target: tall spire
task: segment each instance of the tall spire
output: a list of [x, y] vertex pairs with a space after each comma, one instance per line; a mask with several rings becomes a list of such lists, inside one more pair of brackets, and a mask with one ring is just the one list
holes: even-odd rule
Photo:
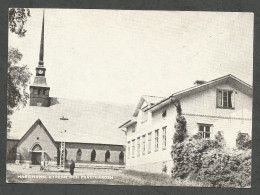
[[44, 65], [44, 58], [43, 60], [44, 56], [44, 10], [43, 13], [43, 18], [42, 25], [41, 40], [40, 46], [39, 61], [39, 67], [43, 67]]
[[47, 84], [45, 75], [46, 69], [44, 66], [44, 21], [44, 10], [43, 13], [43, 17], [42, 26], [41, 39], [40, 48], [39, 59], [39, 63], [37, 67], [36, 68], [36, 75], [34, 79], [34, 81], [32, 85], [30, 85], [30, 106], [34, 106], [49, 107], [50, 105], [50, 99], [49, 94], [50, 88]]

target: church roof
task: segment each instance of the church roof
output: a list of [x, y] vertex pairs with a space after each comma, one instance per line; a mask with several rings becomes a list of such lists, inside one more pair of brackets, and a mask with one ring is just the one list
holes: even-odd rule
[[[125, 145], [125, 133], [118, 130], [118, 127], [124, 118], [130, 118], [134, 106], [128, 105], [123, 105], [112, 103], [104, 103], [91, 101], [75, 100], [61, 99], [57, 98], [56, 104], [47, 107], [27, 106], [18, 110], [10, 117], [12, 122], [12, 127], [8, 135], [8, 139], [21, 139], [34, 123], [39, 119], [40, 119], [43, 124], [56, 142], [62, 141], [63, 140], [67, 142], [89, 143], [104, 144]], [[63, 116], [70, 120], [64, 121], [59, 120]], [[62, 133], [60, 132], [66, 128], [66, 133]], [[63, 123], [64, 128], [60, 127]]]

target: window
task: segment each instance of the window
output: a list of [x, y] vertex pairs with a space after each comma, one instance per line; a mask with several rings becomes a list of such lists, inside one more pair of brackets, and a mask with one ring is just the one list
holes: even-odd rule
[[46, 88], [44, 91], [44, 95], [48, 95], [48, 90]]
[[140, 137], [138, 137], [137, 140], [137, 157], [141, 156], [140, 155]]
[[145, 155], [145, 139], [146, 139], [144, 134], [142, 137], [142, 154]]
[[220, 108], [234, 108], [234, 103], [235, 105], [234, 98], [234, 92], [230, 90], [217, 90], [217, 107]]
[[163, 110], [162, 117], [163, 118], [165, 118], [167, 115], [167, 110], [165, 110], [164, 112]]
[[108, 149], [105, 154], [105, 162], [109, 162], [110, 160], [110, 153]]
[[210, 137], [211, 132], [210, 131], [210, 127], [213, 125], [209, 124], [199, 124], [199, 132], [201, 133], [202, 137], [202, 138], [207, 139], [211, 138]]
[[38, 89], [34, 89], [33, 92], [34, 95], [38, 95]]
[[130, 156], [130, 142], [129, 140], [128, 144], [127, 148], [128, 146], [127, 151], [127, 157], [129, 160]]
[[162, 130], [162, 149], [166, 149], [166, 131], [167, 127], [163, 127]]
[[134, 124], [129, 127], [130, 131], [135, 132], [136, 126], [136, 124]]
[[119, 163], [124, 163], [124, 152], [122, 150], [119, 155]]
[[152, 135], [151, 131], [149, 134], [148, 132], [148, 153], [151, 153], [151, 133]]
[[159, 137], [159, 130], [155, 130], [155, 151], [158, 151], [158, 148], [159, 144], [158, 146], [159, 139], [158, 141]]
[[133, 139], [132, 142], [132, 158], [136, 157], [135, 156], [135, 139]]
[[91, 153], [91, 161], [95, 161], [96, 157], [96, 152], [94, 148]]
[[77, 162], [81, 160], [81, 157], [82, 153], [81, 149], [78, 149], [78, 150], [76, 154], [76, 160]]

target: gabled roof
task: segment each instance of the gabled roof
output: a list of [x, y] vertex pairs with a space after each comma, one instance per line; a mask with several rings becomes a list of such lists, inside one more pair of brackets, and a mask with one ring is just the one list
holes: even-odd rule
[[200, 85], [194, 86], [190, 88], [174, 93], [167, 98], [166, 98], [162, 100], [150, 107], [145, 110], [146, 111], [151, 110], [153, 111], [158, 109], [174, 101], [179, 100], [190, 95], [203, 91], [218, 85], [225, 84], [229, 84], [240, 91], [249, 96], [252, 97], [253, 93], [253, 91], [252, 86], [234, 76], [230, 74], [207, 82], [204, 82], [206, 83]]
[[[118, 131], [118, 127], [125, 118], [130, 118], [134, 107], [133, 105], [122, 105], [114, 103], [105, 103], [92, 101], [76, 100], [71, 100], [58, 98], [53, 106], [47, 107], [27, 106], [18, 110], [16, 110], [14, 114], [10, 116], [12, 123], [11, 131], [8, 134], [8, 139], [21, 139], [35, 122], [39, 118], [50, 134], [56, 142], [64, 141], [68, 142], [89, 143], [102, 144], [125, 145], [125, 133], [121, 131]], [[63, 116], [69, 119], [66, 123], [66, 133], [62, 135], [61, 133], [60, 118]]]
[[[138, 115], [140, 109], [143, 109], [144, 110], [157, 103], [158, 102], [159, 102], [164, 99], [166, 98], [164, 97], [153, 96], [147, 95], [142, 95], [135, 109], [135, 111], [132, 118], [123, 124], [118, 127], [119, 128], [124, 128], [129, 126], [135, 123], [137, 123], [137, 118], [136, 118]], [[147, 105], [147, 106], [143, 108], [142, 107], [144, 103], [144, 101]]]
[[163, 99], [166, 99], [163, 97], [152, 96], [146, 95], [142, 95], [140, 99], [133, 115], [135, 117], [137, 116], [139, 111], [142, 107], [143, 103], [145, 102], [150, 106], [155, 104]]
[[[133, 117], [132, 119], [119, 126], [118, 128], [125, 128], [133, 124], [137, 123], [137, 121], [136, 117]], [[124, 131], [124, 130], [123, 129], [123, 131]]]
[[[218, 85], [225, 84], [229, 84], [236, 89], [251, 97], [252, 97], [253, 93], [253, 91], [252, 86], [248, 84], [234, 76], [230, 74], [207, 82], [199, 82], [203, 84], [194, 86], [184, 90], [174, 93], [168, 97], [166, 98], [158, 97], [154, 99], [156, 103], [151, 103], [148, 107], [143, 109], [144, 111], [145, 112], [149, 110], [154, 111], [170, 103], [183, 98], [191, 95], [211, 88]], [[139, 109], [141, 109], [143, 102], [146, 101], [148, 102], [148, 98], [144, 96], [142, 96], [135, 111], [134, 116], [135, 117], [137, 116]], [[123, 124], [123, 125], [119, 126], [119, 128], [123, 128], [127, 127], [137, 121], [134, 117], [132, 119]], [[152, 97], [156, 97], [154, 96], [149, 96]], [[156, 102], [156, 100], [160, 100], [158, 101]]]
[[17, 144], [18, 145], [19, 145], [33, 132], [38, 125], [40, 125], [48, 136], [55, 146], [56, 146], [56, 144], [53, 138], [48, 131], [39, 118], [24, 135]]

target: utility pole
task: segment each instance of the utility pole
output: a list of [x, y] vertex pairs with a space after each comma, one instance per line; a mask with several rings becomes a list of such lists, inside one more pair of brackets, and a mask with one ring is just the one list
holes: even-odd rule
[[61, 169], [65, 170], [66, 154], [66, 150], [64, 138], [66, 132], [65, 125], [64, 126], [65, 121], [68, 121], [69, 119], [64, 117], [63, 115], [60, 119], [60, 121], [61, 131], [60, 131], [62, 139], [60, 149], [60, 165]]

